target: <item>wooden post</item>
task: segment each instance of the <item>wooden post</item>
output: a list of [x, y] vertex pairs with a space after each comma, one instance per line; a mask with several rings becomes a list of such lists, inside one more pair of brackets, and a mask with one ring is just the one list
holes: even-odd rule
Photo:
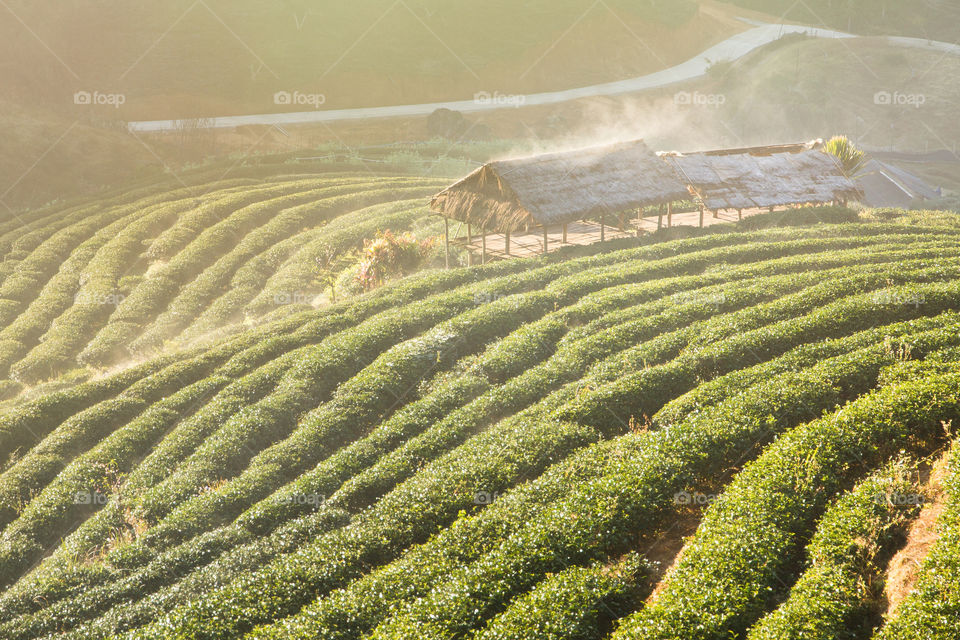
[[562, 244], [566, 244], [568, 241], [568, 226], [565, 222], [562, 226]]
[[548, 229], [547, 225], [544, 225], [543, 230], [543, 252], [545, 255], [548, 251]]
[[742, 209], [738, 209], [738, 220], [743, 220]]
[[668, 203], [667, 206], [667, 225], [668, 227], [672, 227], [672, 222], [673, 208], [672, 203]]
[[719, 209], [716, 209], [712, 211], [712, 216], [715, 220], [716, 219], [719, 217]]
[[505, 233], [505, 254], [506, 256], [510, 256], [510, 232], [508, 229]]
[[473, 266], [472, 249], [472, 227], [469, 222], [467, 225], [467, 241], [466, 245], [467, 249], [467, 267]]
[[622, 213], [618, 215], [618, 230], [622, 233], [625, 229], [625, 220], [624, 213], [623, 215]]
[[699, 208], [699, 227], [703, 228], [704, 224], [704, 206], [701, 205]]
[[641, 233], [643, 208], [639, 207], [637, 210], [637, 224], [636, 237], [640, 237]]
[[450, 258], [449, 235], [449, 219], [444, 216], [444, 234], [445, 256], [445, 268], [448, 269], [450, 268]]
[[659, 207], [658, 218], [658, 231], [662, 229], [663, 223], [663, 219], [664, 205], [660, 203]]
[[605, 241], [605, 215], [600, 215], [600, 241], [603, 242]]
[[487, 235], [485, 227], [481, 227], [481, 264], [484, 265], [486, 264], [487, 250], [487, 246], [486, 239]]

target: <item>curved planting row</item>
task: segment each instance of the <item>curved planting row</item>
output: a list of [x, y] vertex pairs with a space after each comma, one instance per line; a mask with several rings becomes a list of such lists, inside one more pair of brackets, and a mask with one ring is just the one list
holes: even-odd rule
[[[226, 179], [159, 192], [146, 189], [86, 205], [77, 205], [31, 219], [17, 232], [0, 233], [0, 249], [5, 251], [0, 276], [0, 375], [30, 385], [82, 365], [103, 368], [154, 352], [198, 319], [204, 321], [188, 332], [187, 340], [212, 335], [223, 327], [247, 320], [245, 306], [261, 292], [266, 282], [293, 252], [316, 238], [310, 233], [343, 215], [377, 204], [413, 198], [423, 201], [445, 184], [444, 180], [332, 173], [328, 176], [292, 177], [276, 180]], [[355, 224], [338, 234], [339, 250], [351, 249], [381, 228], [374, 224]], [[207, 308], [225, 294], [234, 281], [246, 282], [248, 291], [229, 306], [205, 315]], [[389, 216], [381, 222], [403, 231], [426, 213], [419, 209], [421, 215]], [[241, 273], [248, 263], [259, 259], [285, 241], [288, 252], [259, 261], [255, 272]], [[322, 288], [310, 274], [294, 290], [306, 296]], [[11, 381], [0, 380], [7, 396], [20, 388]]]
[[[292, 236], [247, 261], [232, 275], [226, 292], [214, 299], [191, 325], [181, 335], [179, 339], [188, 341], [202, 336], [226, 324], [259, 316], [258, 311], [247, 306], [257, 296], [268, 289], [268, 282], [275, 283], [278, 274], [286, 268], [285, 259], [296, 251], [304, 257], [296, 276], [285, 280], [285, 285], [271, 285], [273, 293], [266, 296], [268, 303], [259, 309], [263, 314], [282, 303], [296, 304], [306, 297], [303, 284], [312, 282], [316, 273], [316, 258], [323, 250], [343, 253], [357, 247], [360, 239], [373, 237], [379, 229], [406, 229], [425, 214], [422, 197], [367, 207], [335, 218], [322, 227]], [[310, 251], [303, 251], [303, 246], [309, 247]]]
[[[898, 498], [916, 492], [906, 459], [931, 455], [948, 440], [960, 402], [955, 365], [960, 349], [960, 265], [956, 226], [919, 217], [905, 223], [845, 223], [741, 232], [733, 229], [665, 243], [653, 238], [585, 249], [579, 259], [562, 254], [415, 276], [352, 301], [325, 306], [291, 305], [282, 320], [26, 403], [0, 417], [0, 443], [10, 460], [0, 471], [0, 636], [7, 638], [410, 638], [791, 637], [815, 631], [825, 638], [856, 627], [865, 636], [880, 624], [874, 598], [884, 562], [918, 509]], [[106, 260], [134, 262], [127, 300], [99, 323], [104, 341], [55, 339], [49, 347], [109, 360], [137, 335], [155, 346], [162, 335], [185, 344], [234, 322], [256, 322], [265, 300], [311, 274], [311, 251], [352, 245], [382, 222], [413, 224], [422, 216], [416, 200], [434, 185], [401, 178], [379, 192], [367, 178], [343, 176], [324, 186], [309, 178], [256, 184], [262, 198], [215, 218], [253, 185], [229, 185], [184, 216], [172, 216], [160, 205], [83, 256], [110, 282], [128, 278]], [[702, 515], [700, 526], [666, 576], [648, 552], [650, 542]], [[169, 278], [164, 296], [148, 295], [154, 278]], [[40, 229], [21, 250], [37, 251], [46, 242]], [[133, 316], [133, 299], [152, 305], [142, 321]], [[906, 603], [889, 625], [912, 623]]]
[[[497, 369], [507, 366], [515, 367], [524, 365], [523, 361], [519, 363], [508, 360], [507, 352], [515, 357], [516, 348], [530, 341], [531, 337], [528, 333], [524, 332], [517, 340], [513, 340], [510, 344], [504, 346], [509, 351], [504, 351], [503, 348], [494, 350], [491, 354], [493, 358], [487, 359], [488, 365], [482, 365], [481, 370], [487, 371], [489, 376], [494, 362], [499, 359], [504, 363], [500, 365], [495, 365]], [[277, 500], [269, 502], [266, 507], [270, 508], [265, 512], [261, 511], [260, 515], [256, 516], [258, 520], [258, 524], [262, 524], [264, 516], [270, 513], [270, 518], [268, 522], [278, 523], [277, 517], [281, 510], [288, 512], [296, 508], [299, 503], [302, 509], [303, 505], [294, 500], [283, 499], [284, 497], [289, 498], [296, 494], [292, 494], [288, 492], [285, 496], [279, 496]], [[199, 500], [208, 502], [217, 509], [210, 511], [212, 515], [222, 518], [229, 513], [228, 504], [225, 500], [226, 497], [223, 492], [219, 491], [215, 494], [207, 496], [202, 496]], [[191, 516], [191, 520], [178, 519], [176, 526], [179, 535], [199, 526], [197, 519], [200, 512], [199, 513], [195, 506], [190, 509]], [[312, 486], [312, 491], [316, 492], [316, 487], [308, 482], [303, 482], [316, 473], [314, 471], [298, 480], [294, 488], [306, 494], [308, 489]], [[548, 332], [546, 335], [556, 335], [557, 330], [562, 328], [563, 324], [558, 323], [555, 318], [553, 322], [538, 323], [531, 326], [543, 325], [544, 330]], [[512, 314], [516, 315], [519, 311], [519, 307], [516, 301], [511, 300], [503, 303], [502, 308]], [[502, 322], [502, 319], [496, 316], [494, 309], [484, 309], [485, 321], [488, 323], [492, 321], [496, 323]], [[410, 408], [417, 411], [416, 417], [422, 425], [423, 416], [418, 413], [423, 409], [415, 405], [435, 402], [429, 396], [424, 398], [424, 402], [412, 404]], [[351, 419], [349, 413], [345, 415], [339, 415], [335, 409], [332, 414], [339, 417], [340, 421], [350, 425]], [[591, 302], [590, 307], [584, 304], [578, 305], [587, 309], [597, 309], [596, 301], [586, 300], [583, 302]], [[108, 599], [103, 592], [103, 589], [94, 589], [100, 593], [100, 602], [106, 602]], [[354, 469], [358, 470], [362, 469], [362, 461], [353, 461]], [[575, 316], [569, 313], [561, 312], [566, 317], [583, 317], [581, 312]], [[359, 451], [363, 451], [365, 447], [370, 446], [362, 441], [358, 445], [360, 446]], [[210, 526], [215, 523], [208, 520], [203, 522], [203, 526]], [[544, 339], [535, 334], [532, 337], [538, 341]], [[462, 390], [462, 386], [458, 385], [454, 385], [454, 390]], [[450, 400], [445, 400], [442, 406], [448, 407]], [[454, 398], [447, 392], [440, 396]], [[542, 352], [543, 347], [538, 347], [534, 353]], [[412, 425], [403, 427], [405, 432], [410, 429]], [[788, 264], [795, 261], [785, 261], [781, 260], [777, 262], [785, 262]], [[472, 367], [481, 366], [479, 362]], [[391, 434], [393, 438], [397, 438], [396, 434]], [[349, 450], [346, 450], [345, 455], [349, 455]], [[657, 290], [655, 289], [648, 295], [651, 295]], [[252, 522], [248, 518], [246, 522]], [[609, 294], [617, 292], [606, 292]], [[348, 456], [346, 460], [351, 460]], [[435, 414], [439, 416], [443, 414]], [[433, 393], [430, 395], [437, 395]]]
[[827, 500], [850, 481], [900, 452], [927, 454], [945, 437], [941, 422], [960, 418], [959, 374], [934, 375], [881, 389], [858, 399], [837, 412], [785, 434], [734, 479], [708, 511], [693, 539], [686, 546], [680, 561], [653, 602], [621, 625], [617, 636], [634, 638], [720, 638], [745, 631], [770, 605], [777, 592], [796, 578], [792, 575], [802, 539], [809, 535]]
[[917, 468], [901, 461], [874, 473], [830, 507], [818, 523], [816, 531], [806, 550], [808, 565], [792, 588], [786, 601], [751, 629], [747, 637], [753, 640], [803, 637], [823, 640], [845, 637], [866, 637], [871, 631], [877, 615], [872, 603], [880, 599], [883, 569], [879, 564], [889, 553], [889, 549], [903, 538], [906, 523], [918, 512], [919, 488], [912, 478]]
[[[229, 599], [240, 596], [241, 602], [258, 594], [257, 588], [262, 588], [269, 584], [271, 590], [275, 586], [282, 589], [286, 589], [285, 585], [291, 580], [296, 584], [305, 577], [298, 572], [302, 570], [321, 571], [321, 575], [310, 579], [315, 580], [322, 579], [322, 575], [328, 575], [330, 580], [343, 580], [335, 577], [338, 571], [353, 571], [350, 567], [356, 560], [349, 561], [340, 555], [345, 549], [338, 552], [333, 550], [340, 548], [343, 543], [338, 543], [337, 539], [349, 534], [348, 540], [369, 540], [364, 546], [375, 544], [363, 552], [363, 557], [368, 558], [364, 562], [369, 565], [370, 560], [367, 553], [374, 553], [374, 549], [383, 549], [378, 553], [389, 552], [389, 549], [400, 542], [404, 533], [411, 525], [401, 525], [392, 520], [404, 513], [420, 522], [425, 516], [428, 520], [417, 526], [423, 526], [430, 522], [428, 513], [435, 513], [434, 519], [460, 503], [458, 498], [451, 503], [452, 496], [439, 495], [432, 491], [425, 495], [419, 493], [436, 485], [447, 486], [450, 482], [441, 482], [422, 471], [410, 481], [415, 483], [409, 490], [416, 491], [415, 487], [419, 489], [418, 493], [414, 494], [419, 496], [415, 501], [416, 505], [411, 505], [407, 490], [397, 494], [392, 493], [387, 495], [377, 506], [374, 512], [361, 514], [357, 522], [342, 533], [337, 533], [327, 542], [322, 541], [296, 554], [304, 558], [311, 557], [317, 562], [310, 562], [308, 567], [296, 562], [296, 556], [289, 559], [283, 566], [282, 572], [293, 571], [293, 574], [281, 573], [287, 579], [282, 579], [278, 576], [270, 579], [267, 583], [256, 581], [257, 587], [250, 583], [244, 583], [236, 588], [243, 594], [230, 591]], [[479, 435], [477, 445], [489, 446], [495, 446], [496, 438], [511, 433], [511, 426], [508, 422], [502, 429], [498, 428]], [[225, 623], [230, 625], [243, 624], [245, 608], [234, 609], [229, 622]], [[527, 419], [519, 423], [514, 422], [512, 428], [517, 428], [518, 424], [529, 424], [534, 414], [526, 412], [518, 415]], [[224, 601], [208, 600], [204, 601], [203, 606], [222, 606]], [[362, 547], [358, 549], [355, 542], [350, 545], [350, 556], [361, 552]], [[284, 606], [274, 596], [266, 599], [278, 606]], [[217, 629], [216, 634], [230, 633], [221, 627]], [[373, 528], [371, 532], [365, 535], [358, 532]], [[329, 554], [333, 554], [328, 562], [322, 560]], [[324, 548], [326, 544], [332, 544], [333, 548], [328, 550]], [[337, 495], [333, 496], [332, 503], [337, 505]], [[488, 449], [487, 455], [494, 455], [494, 451]], [[170, 632], [170, 627], [165, 627], [164, 633]], [[396, 510], [396, 515], [391, 515], [391, 509]], [[372, 531], [379, 531], [379, 534], [371, 535]], [[402, 544], [408, 544], [415, 540], [408, 540]], [[192, 619], [191, 625], [197, 622], [197, 619]], [[434, 526], [442, 524], [442, 520], [437, 522]], [[453, 454], [463, 455], [457, 450]], [[300, 576], [293, 580], [292, 575]], [[397, 509], [402, 503], [403, 509]], [[197, 618], [206, 618], [200, 614]], [[266, 595], [261, 591], [260, 596]], [[399, 541], [396, 536], [401, 536]], [[441, 508], [445, 511], [437, 511]], [[350, 530], [355, 531], [351, 535]], [[385, 549], [384, 544], [389, 545]]]

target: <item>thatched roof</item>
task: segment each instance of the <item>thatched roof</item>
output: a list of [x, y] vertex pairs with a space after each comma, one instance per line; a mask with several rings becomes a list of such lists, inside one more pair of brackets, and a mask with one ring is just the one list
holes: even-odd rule
[[772, 146], [693, 153], [665, 153], [660, 155], [677, 170], [677, 172], [709, 210], [742, 209], [799, 204], [811, 204], [858, 198], [861, 194], [856, 185], [845, 176], [836, 158], [818, 149], [819, 141], [805, 144]]
[[489, 163], [435, 196], [431, 208], [442, 215], [494, 231], [516, 230], [527, 226], [556, 225], [608, 213], [617, 213], [644, 206], [689, 198], [689, 192], [668, 165], [662, 162], [641, 140], [614, 145]]

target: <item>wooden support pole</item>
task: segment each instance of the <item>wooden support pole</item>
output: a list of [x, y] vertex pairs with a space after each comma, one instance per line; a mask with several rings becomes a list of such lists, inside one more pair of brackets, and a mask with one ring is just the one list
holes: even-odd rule
[[510, 232], [508, 229], [505, 233], [505, 254], [506, 256], [510, 256]]
[[704, 206], [701, 205], [699, 208], [699, 227], [703, 228], [704, 224]]
[[543, 252], [545, 255], [548, 251], [548, 229], [547, 225], [544, 225], [543, 230]]
[[600, 215], [600, 240], [601, 242], [605, 241], [605, 215]]
[[742, 220], [743, 218], [743, 211], [742, 209], [738, 209], [738, 220]]
[[641, 233], [643, 208], [641, 207], [637, 209], [637, 222], [636, 237], [640, 237]]
[[473, 266], [472, 241], [472, 227], [469, 222], [467, 225], [467, 266]]
[[568, 226], [565, 222], [562, 226], [562, 244], [566, 244], [568, 241]]
[[657, 227], [658, 231], [662, 229], [663, 224], [663, 220], [664, 206], [662, 203], [659, 207], [658, 218], [658, 225]]
[[667, 225], [668, 227], [672, 227], [672, 223], [673, 207], [672, 203], [668, 203], [667, 206]]
[[716, 209], [712, 211], [712, 216], [715, 220], [716, 219], [719, 217], [719, 209]]
[[444, 220], [444, 234], [445, 256], [445, 268], [450, 270], [450, 257], [449, 234], [449, 219], [445, 217]]
[[618, 214], [618, 230], [622, 233], [625, 229], [625, 218], [624, 214], [620, 213], [622, 214]]
[[481, 264], [484, 265], [486, 264], [487, 252], [487, 242], [486, 244], [487, 233], [485, 227], [481, 227]]

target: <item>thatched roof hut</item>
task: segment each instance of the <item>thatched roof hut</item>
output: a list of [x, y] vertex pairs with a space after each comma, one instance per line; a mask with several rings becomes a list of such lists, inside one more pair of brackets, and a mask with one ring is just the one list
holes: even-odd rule
[[506, 232], [534, 226], [543, 227], [564, 224], [601, 215], [689, 198], [689, 192], [668, 165], [661, 160], [641, 140], [613, 145], [488, 163], [435, 196], [432, 201], [432, 209], [443, 216], [495, 232]]
[[763, 208], [799, 204], [816, 204], [857, 199], [861, 194], [857, 186], [845, 176], [836, 158], [819, 150], [820, 140], [812, 143], [722, 150], [686, 154], [673, 152], [660, 154], [662, 158], [674, 167], [683, 181], [690, 185], [692, 191], [709, 210]]

